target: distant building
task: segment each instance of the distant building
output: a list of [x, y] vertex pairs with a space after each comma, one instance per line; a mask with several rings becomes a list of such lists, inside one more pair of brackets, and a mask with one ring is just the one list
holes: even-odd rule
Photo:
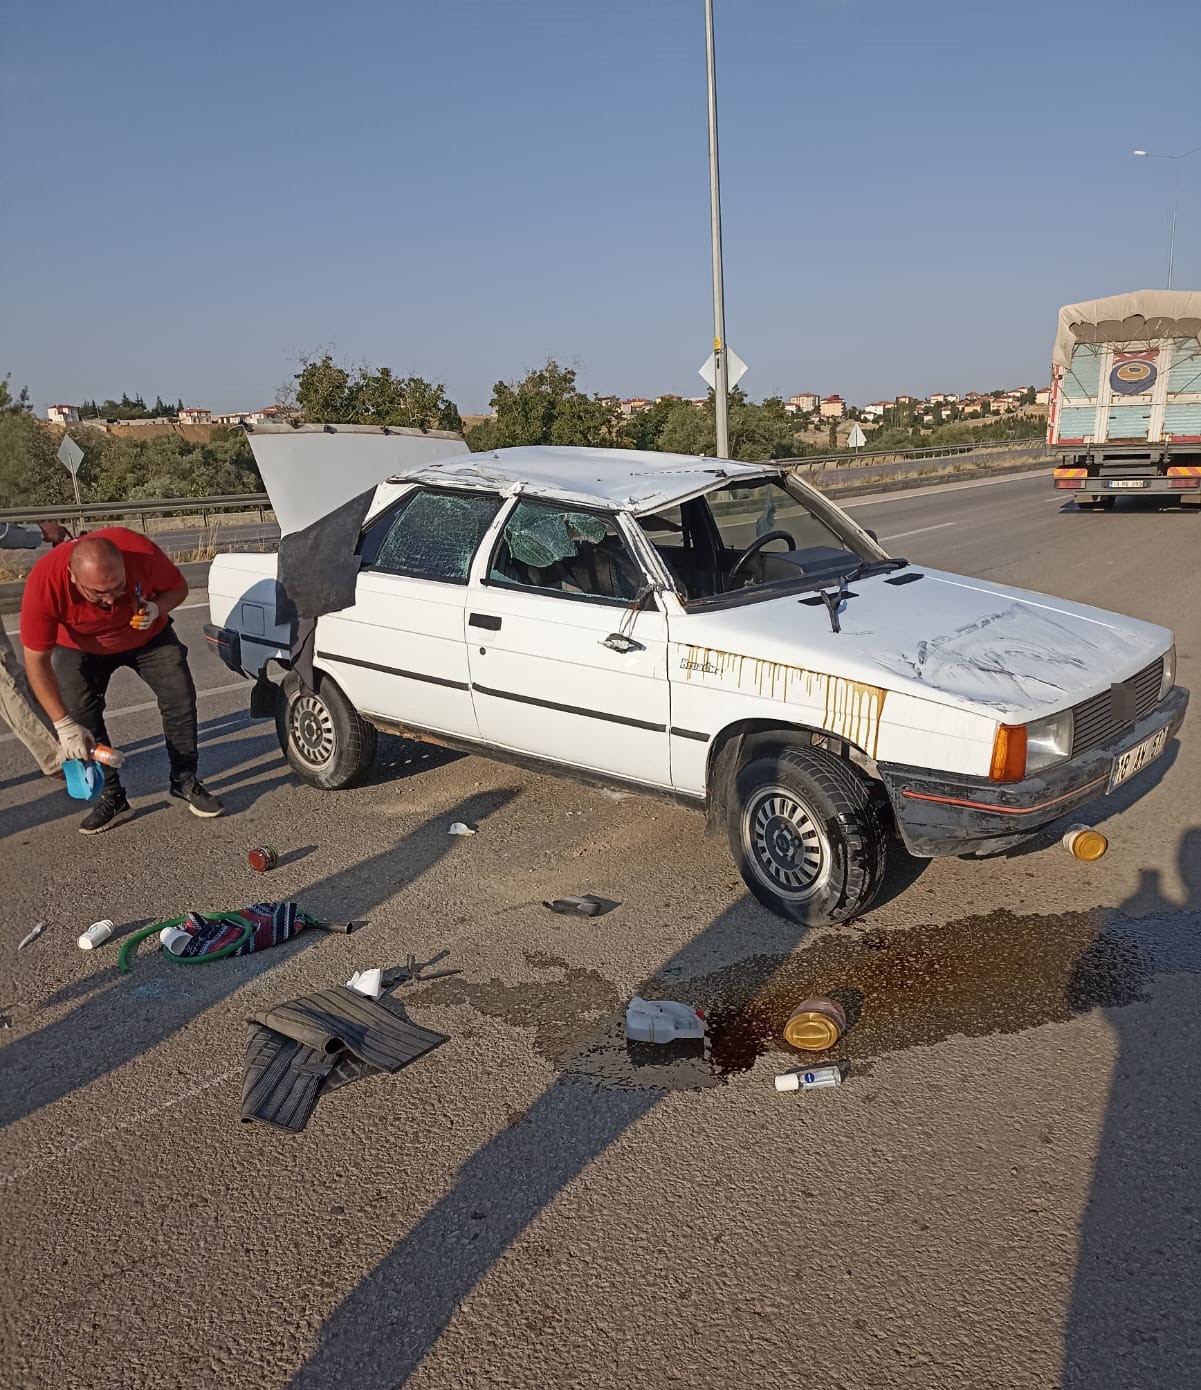
[[846, 403], [840, 395], [835, 394], [821, 399], [819, 408], [821, 418], [837, 420], [843, 418], [846, 412]]
[[184, 425], [199, 425], [212, 423], [212, 412], [208, 409], [192, 407], [194, 408], [181, 408], [178, 413], [178, 423]]
[[957, 404], [960, 398], [956, 393], [938, 392], [930, 395], [928, 400], [931, 405], [950, 405]]
[[895, 404], [900, 406], [913, 405], [918, 403], [917, 398], [911, 395], [902, 394], [895, 397]]
[[[290, 407], [275, 405], [258, 409], [213, 415], [210, 422], [217, 425], [230, 426], [251, 425], [275, 421], [286, 421], [292, 418], [295, 413]], [[183, 413], [179, 418], [183, 423]]]
[[791, 407], [790, 413], [802, 412], [807, 413], [817, 410], [820, 402], [820, 396], [816, 393], [799, 393], [790, 397], [785, 404], [787, 409]]
[[887, 410], [893, 407], [893, 401], [878, 401], [869, 403], [863, 407], [861, 412], [865, 420], [874, 421], [881, 420]]
[[1043, 388], [1035, 392], [1035, 404], [1041, 406], [1049, 406], [1050, 388]]
[[622, 415], [628, 418], [634, 414], [650, 408], [653, 402], [645, 398], [623, 399], [620, 403], [620, 410]]
[[79, 420], [80, 416], [77, 408], [73, 406], [64, 404], [57, 404], [47, 407], [47, 420], [52, 423], [65, 425]]

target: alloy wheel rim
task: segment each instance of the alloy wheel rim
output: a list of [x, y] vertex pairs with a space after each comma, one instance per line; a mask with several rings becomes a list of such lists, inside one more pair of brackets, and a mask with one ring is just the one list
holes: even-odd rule
[[336, 751], [336, 737], [332, 717], [323, 702], [314, 695], [306, 695], [296, 700], [292, 705], [289, 730], [293, 747], [304, 762], [312, 767], [319, 767], [328, 763]]
[[831, 865], [830, 848], [825, 834], [810, 810], [794, 793], [781, 786], [770, 786], [762, 789], [749, 800], [743, 814], [743, 843], [758, 876], [775, 894], [793, 901], [802, 901], [811, 897], [823, 887], [829, 876]]

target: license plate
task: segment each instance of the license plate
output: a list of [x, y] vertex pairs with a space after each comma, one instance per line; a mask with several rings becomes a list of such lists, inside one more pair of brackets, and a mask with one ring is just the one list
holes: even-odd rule
[[1110, 479], [1107, 483], [1108, 488], [1143, 488], [1149, 486], [1149, 480], [1145, 479], [1126, 479], [1116, 480]]
[[1136, 774], [1161, 755], [1166, 745], [1168, 731], [1165, 727], [1114, 759], [1107, 791], [1111, 792], [1117, 787]]

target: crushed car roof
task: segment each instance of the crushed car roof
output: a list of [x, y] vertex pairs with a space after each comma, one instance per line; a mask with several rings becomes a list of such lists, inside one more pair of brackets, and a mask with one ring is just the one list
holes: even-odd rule
[[779, 474], [779, 467], [770, 463], [754, 464], [712, 458], [634, 450], [528, 446], [456, 456], [406, 468], [388, 478], [389, 483], [423, 483], [476, 488], [560, 499], [583, 505], [643, 514], [691, 498], [727, 481], [752, 480]]

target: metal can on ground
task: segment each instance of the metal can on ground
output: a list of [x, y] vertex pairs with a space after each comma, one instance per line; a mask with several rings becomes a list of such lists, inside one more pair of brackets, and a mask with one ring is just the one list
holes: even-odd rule
[[847, 1026], [846, 1010], [836, 1001], [822, 996], [801, 1001], [786, 1023], [783, 1030], [785, 1039], [791, 1046], [808, 1051], [824, 1051], [838, 1042]]
[[1076, 858], [1084, 862], [1094, 862], [1102, 857], [1108, 850], [1108, 840], [1101, 832], [1085, 824], [1073, 824], [1065, 833], [1062, 840], [1063, 846]]
[[262, 845], [251, 849], [248, 855], [248, 861], [251, 867], [259, 872], [267, 872], [275, 868], [278, 863], [278, 853], [272, 846]]

